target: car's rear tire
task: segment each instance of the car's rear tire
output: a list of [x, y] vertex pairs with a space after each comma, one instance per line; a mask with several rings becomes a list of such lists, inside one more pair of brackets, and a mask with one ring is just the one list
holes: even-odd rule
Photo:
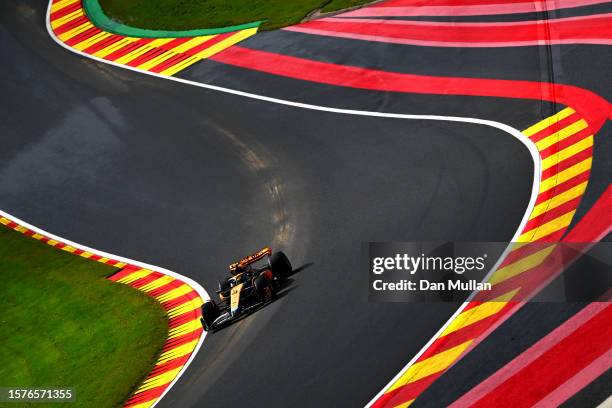
[[276, 278], [281, 280], [289, 276], [292, 271], [292, 267], [290, 262], [288, 258], [282, 251], [279, 251], [274, 253], [271, 257], [270, 261], [270, 265], [272, 272]]
[[204, 327], [206, 331], [209, 331], [212, 327], [213, 322], [220, 316], [220, 311], [218, 306], [212, 301], [206, 301], [202, 307], [202, 316], [201, 320]]
[[254, 278], [253, 284], [260, 301], [264, 302], [272, 298], [273, 292], [273, 287], [272, 283], [269, 278], [262, 274]]

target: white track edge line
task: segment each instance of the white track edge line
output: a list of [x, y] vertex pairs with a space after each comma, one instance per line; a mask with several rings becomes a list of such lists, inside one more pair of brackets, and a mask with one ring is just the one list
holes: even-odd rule
[[[402, 119], [435, 120], [479, 124], [493, 127], [508, 133], [521, 142], [531, 154], [534, 166], [532, 190], [528, 206], [520, 224], [510, 242], [514, 242], [520, 235], [534, 207], [539, 191], [541, 175], [541, 159], [535, 144], [518, 130], [508, 125], [496, 121], [474, 118], [434, 115], [421, 115], [399, 114], [336, 108], [290, 101], [227, 88], [188, 80], [171, 76], [167, 76], [123, 65], [94, 56], [75, 49], [67, 45], [57, 38], [50, 25], [50, 15], [52, 0], [49, 0], [49, 5], [47, 9], [46, 24], [49, 35], [60, 46], [83, 57], [95, 60], [102, 63], [144, 74], [189, 85], [258, 100], [299, 108], [333, 113], [364, 116]], [[369, 408], [427, 349], [464, 309], [470, 301], [470, 296], [457, 310], [441, 328], [399, 372], [364, 408]], [[205, 336], [204, 335], [190, 358], [176, 378], [156, 401], [152, 408], [161, 400], [184, 372], [199, 350]], [[510, 249], [509, 245], [485, 278], [489, 277], [506, 256]]]

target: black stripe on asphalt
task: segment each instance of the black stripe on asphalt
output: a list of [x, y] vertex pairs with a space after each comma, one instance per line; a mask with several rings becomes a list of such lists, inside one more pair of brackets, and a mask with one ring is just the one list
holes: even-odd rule
[[242, 47], [322, 62], [389, 71], [422, 75], [535, 81], [578, 86], [598, 93], [608, 99], [612, 98], [612, 88], [608, 86], [612, 77], [612, 73], [608, 68], [612, 63], [612, 53], [607, 46], [590, 44], [486, 48], [472, 47], [463, 48], [453, 47], [429, 47], [358, 40], [307, 34], [281, 30], [272, 32], [261, 33], [241, 43]]
[[554, 10], [550, 10], [546, 12], [517, 13], [513, 14], [489, 15], [461, 16], [396, 16], [380, 17], [376, 16], [370, 17], [353, 17], [340, 15], [334, 16], [335, 18], [354, 19], [366, 18], [369, 19], [392, 20], [415, 21], [455, 22], [509, 22], [538, 20], [546, 18], [552, 19], [557, 18], [565, 18], [607, 13], [612, 12], [612, 2], [586, 6]]
[[608, 369], [604, 374], [599, 377], [561, 405], [560, 408], [574, 408], [597, 407], [603, 403], [607, 398], [611, 396], [612, 390], [612, 369]]
[[242, 43], [242, 47], [323, 62], [405, 73], [440, 76], [454, 76], [478, 78], [494, 78], [541, 81], [540, 47], [515, 47], [508, 49], [437, 47], [429, 47], [350, 39], [301, 33], [281, 30], [282, 31], [261, 33]]
[[558, 299], [564, 299], [569, 302], [592, 302], [604, 300], [606, 296], [610, 296], [610, 292], [612, 289], [612, 253], [610, 244], [606, 243], [602, 243], [594, 246], [583, 256], [578, 259], [577, 261], [566, 267], [562, 274], [555, 279], [533, 300]]

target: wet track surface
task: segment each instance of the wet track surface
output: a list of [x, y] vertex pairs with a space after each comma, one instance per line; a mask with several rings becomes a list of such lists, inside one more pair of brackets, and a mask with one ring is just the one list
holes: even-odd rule
[[[230, 262], [267, 244], [285, 251], [298, 271], [286, 295], [254, 315], [207, 337], [200, 353], [160, 406], [361, 406], [368, 402], [410, 359], [457, 308], [452, 304], [368, 304], [366, 280], [358, 268], [361, 241], [459, 240], [506, 241], [512, 237], [524, 213], [531, 189], [533, 166], [527, 149], [509, 134], [484, 125], [421, 120], [369, 118], [299, 109], [197, 88], [134, 73], [79, 58], [55, 44], [44, 29], [45, 0], [0, 5], [0, 53], [11, 56], [12, 64], [3, 64], [0, 76], [5, 93], [0, 111], [0, 208], [55, 234], [109, 252], [172, 269], [199, 281], [211, 294]], [[530, 125], [543, 108], [540, 103], [503, 101], [507, 111], [500, 114], [502, 102], [480, 100], [459, 113], [452, 109], [460, 98], [410, 97], [354, 90], [328, 95], [324, 86], [311, 86], [310, 102], [323, 103], [351, 91], [362, 109], [388, 106], [404, 113], [469, 114], [473, 106], [493, 114], [475, 116], [501, 120], [520, 128]], [[199, 68], [230, 82], [237, 71], [208, 61]], [[304, 84], [275, 87], [279, 94], [299, 93]], [[261, 74], [253, 73], [234, 80], [237, 84]], [[525, 317], [541, 315], [541, 310], [530, 308]], [[556, 309], [549, 317], [564, 316], [566, 309]], [[424, 106], [442, 105], [439, 112], [430, 112]]]

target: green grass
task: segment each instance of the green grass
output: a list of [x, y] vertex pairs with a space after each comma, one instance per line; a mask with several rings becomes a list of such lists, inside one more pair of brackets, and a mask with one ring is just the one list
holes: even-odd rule
[[322, 8], [326, 12], [335, 11], [371, 2], [371, 0], [219, 0], [99, 0], [106, 15], [114, 20], [130, 26], [147, 29], [168, 30], [183, 30], [203, 28], [215, 28], [252, 22], [262, 20], [268, 20], [262, 25], [261, 30], [269, 30], [297, 23], [312, 11]]
[[[8, 229], [0, 225], [0, 387], [74, 387], [77, 401], [67, 404], [55, 404], [59, 407], [103, 407], [120, 405], [151, 369], [167, 335], [167, 322], [163, 309], [151, 298], [127, 286], [106, 280], [117, 269], [69, 254]], [[32, 404], [31, 406], [49, 406], [49, 404]], [[8, 404], [16, 408], [20, 404]]]

